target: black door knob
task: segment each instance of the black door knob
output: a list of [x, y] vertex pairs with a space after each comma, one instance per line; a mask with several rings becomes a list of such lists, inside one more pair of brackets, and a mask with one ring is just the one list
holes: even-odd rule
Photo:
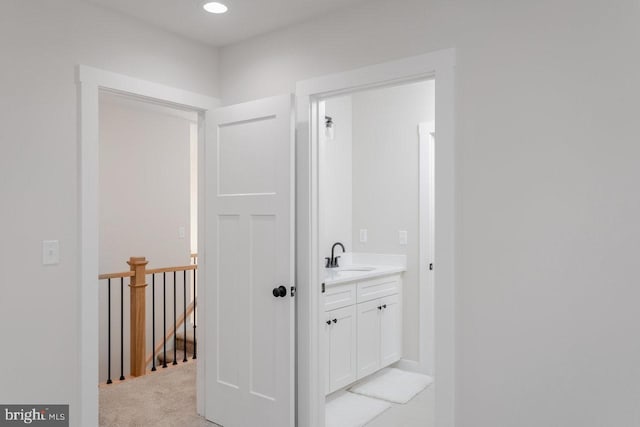
[[274, 297], [285, 297], [287, 294], [287, 290], [285, 286], [279, 286], [278, 288], [274, 288], [272, 292]]

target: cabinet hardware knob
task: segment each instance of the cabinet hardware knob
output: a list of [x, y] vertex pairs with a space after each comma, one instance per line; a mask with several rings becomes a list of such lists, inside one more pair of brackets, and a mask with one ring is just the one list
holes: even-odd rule
[[328, 325], [332, 324], [331, 323], [331, 320], [327, 320], [326, 323]]
[[382, 307], [386, 309], [387, 307], [387, 306], [385, 303]]
[[378, 308], [377, 306], [378, 310], [382, 310], [382, 306], [378, 306]]
[[333, 319], [333, 322], [334, 324], [337, 323], [337, 319]]

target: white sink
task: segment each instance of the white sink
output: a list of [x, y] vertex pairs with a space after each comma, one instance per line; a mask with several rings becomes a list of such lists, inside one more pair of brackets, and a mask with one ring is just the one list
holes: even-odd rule
[[367, 266], [345, 266], [343, 267], [339, 267], [335, 269], [336, 271], [341, 272], [347, 272], [352, 271], [356, 272], [367, 271], [371, 271], [375, 270], [375, 267]]

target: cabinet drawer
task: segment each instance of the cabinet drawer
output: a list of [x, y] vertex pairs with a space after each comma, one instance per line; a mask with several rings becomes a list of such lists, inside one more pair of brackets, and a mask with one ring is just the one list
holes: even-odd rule
[[324, 310], [327, 311], [352, 305], [356, 303], [356, 284], [354, 283], [348, 284], [338, 285], [327, 287], [324, 296]]
[[360, 303], [368, 301], [390, 295], [396, 294], [400, 292], [401, 280], [400, 275], [392, 275], [360, 282], [358, 283], [357, 290], [357, 302]]

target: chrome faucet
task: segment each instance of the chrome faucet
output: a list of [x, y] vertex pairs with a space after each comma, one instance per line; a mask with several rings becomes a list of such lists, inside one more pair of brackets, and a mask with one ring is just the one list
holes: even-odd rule
[[331, 251], [331, 257], [325, 257], [326, 263], [325, 267], [328, 268], [334, 268], [339, 267], [338, 262], [338, 258], [339, 260], [340, 256], [334, 256], [334, 251], [336, 247], [336, 246], [340, 246], [344, 254], [345, 248], [343, 244], [339, 242], [337, 242], [333, 244]]

